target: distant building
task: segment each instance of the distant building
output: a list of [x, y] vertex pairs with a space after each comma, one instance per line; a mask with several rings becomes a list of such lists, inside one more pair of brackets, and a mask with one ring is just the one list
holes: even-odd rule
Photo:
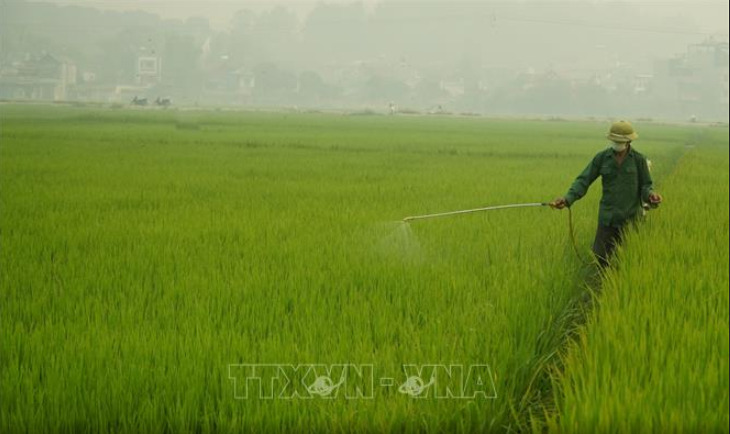
[[245, 67], [241, 67], [233, 72], [237, 85], [236, 86], [236, 93], [240, 95], [248, 97], [252, 95], [254, 89], [256, 84], [255, 75], [250, 69]]
[[69, 99], [77, 82], [77, 69], [75, 63], [69, 59], [48, 54], [44, 54], [36, 57], [28, 56], [24, 61], [17, 61], [6, 67], [0, 68], [0, 98], [6, 99], [60, 101]]
[[152, 86], [160, 83], [162, 79], [162, 61], [159, 56], [145, 55], [141, 55], [137, 57], [136, 72], [136, 80], [138, 85], [145, 86]]
[[636, 95], [645, 95], [649, 91], [651, 83], [653, 79], [653, 75], [647, 74], [635, 74], [633, 82], [633, 93]]
[[465, 83], [463, 78], [454, 78], [450, 79], [445, 79], [440, 81], [439, 85], [440, 89], [444, 91], [452, 97], [457, 97], [463, 95], [465, 92]]
[[709, 40], [702, 43], [690, 45], [685, 53], [670, 59], [660, 61], [655, 64], [655, 72], [652, 85], [655, 98], [665, 107], [670, 108], [676, 114], [686, 119], [692, 116], [707, 119], [728, 119], [728, 43]]

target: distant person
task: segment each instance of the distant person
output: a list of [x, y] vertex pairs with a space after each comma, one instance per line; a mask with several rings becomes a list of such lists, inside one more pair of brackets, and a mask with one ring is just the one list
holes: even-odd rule
[[389, 105], [389, 114], [391, 115], [395, 115], [397, 111], [397, 107], [394, 102], [389, 102], [388, 107]]
[[647, 203], [654, 207], [663, 201], [661, 195], [653, 191], [653, 183], [646, 157], [632, 147], [632, 141], [637, 139], [638, 135], [630, 123], [626, 121], [613, 122], [607, 137], [611, 143], [610, 147], [598, 153], [579, 176], [575, 180], [565, 196], [559, 197], [549, 204], [554, 208], [561, 209], [570, 206], [586, 194], [590, 185], [601, 175], [602, 181], [602, 195], [599, 211], [599, 222], [592, 250], [601, 266], [605, 267], [621, 239], [627, 224], [636, 221], [642, 214], [642, 204]]

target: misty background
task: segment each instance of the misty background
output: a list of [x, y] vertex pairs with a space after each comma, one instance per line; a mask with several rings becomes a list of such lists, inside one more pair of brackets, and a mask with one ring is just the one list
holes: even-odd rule
[[308, 110], [355, 110], [378, 113], [438, 113], [531, 116], [624, 117], [728, 122], [728, 2], [621, 1], [406, 1], [402, 0], [317, 2], [207, 1], [165, 0], [155, 1], [107, 0], [39, 2], [0, 0], [0, 99], [87, 102], [148, 105], [152, 107], [222, 106]]

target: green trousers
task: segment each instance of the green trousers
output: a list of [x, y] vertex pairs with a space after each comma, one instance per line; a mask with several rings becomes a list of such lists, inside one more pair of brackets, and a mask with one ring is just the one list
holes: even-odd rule
[[599, 224], [596, 233], [592, 249], [592, 250], [602, 268], [603, 267], [607, 266], [616, 248], [621, 242], [626, 225], [616, 227], [614, 226], [605, 226]]

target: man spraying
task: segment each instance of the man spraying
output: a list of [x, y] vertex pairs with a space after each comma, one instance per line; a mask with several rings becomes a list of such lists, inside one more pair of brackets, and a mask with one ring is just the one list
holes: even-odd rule
[[662, 202], [662, 196], [653, 191], [653, 184], [646, 157], [632, 147], [632, 143], [638, 136], [631, 124], [626, 121], [613, 122], [607, 137], [612, 142], [610, 147], [598, 153], [579, 176], [575, 180], [566, 195], [558, 198], [549, 204], [552, 208], [562, 209], [568, 207], [585, 195], [588, 189], [599, 175], [602, 179], [602, 197], [600, 202], [598, 227], [592, 249], [594, 254], [602, 267], [606, 266], [618, 243], [620, 243], [625, 226], [642, 215], [642, 202], [655, 206]]

